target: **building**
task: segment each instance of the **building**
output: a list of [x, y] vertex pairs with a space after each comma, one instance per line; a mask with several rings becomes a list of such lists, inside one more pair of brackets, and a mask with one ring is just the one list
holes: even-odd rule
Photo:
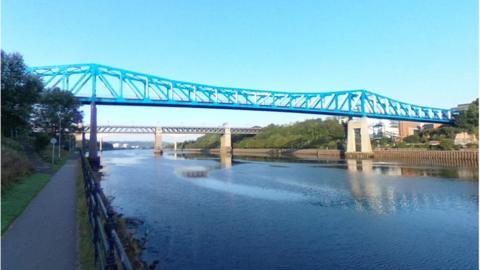
[[424, 124], [422, 128], [425, 129], [436, 129], [440, 127], [441, 125], [442, 124], [432, 123], [426, 123], [428, 124]]
[[398, 129], [399, 131], [399, 137], [402, 139], [408, 136], [414, 135], [417, 132], [422, 128], [422, 124], [421, 123], [405, 121], [399, 121]]

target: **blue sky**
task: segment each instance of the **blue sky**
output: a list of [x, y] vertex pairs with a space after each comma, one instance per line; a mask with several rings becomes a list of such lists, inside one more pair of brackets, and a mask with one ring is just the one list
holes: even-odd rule
[[[185, 81], [247, 88], [300, 91], [319, 91], [351, 89], [366, 89], [407, 102], [430, 106], [450, 108], [459, 103], [469, 102], [478, 96], [478, 13], [477, 1], [407, 0], [398, 1], [378, 0], [254, 1], [125, 1], [3, 0], [2, 5], [2, 48], [9, 52], [19, 51], [29, 65], [44, 65], [93, 62]], [[219, 125], [227, 121], [233, 126], [265, 125], [269, 123], [281, 124], [316, 117], [311, 115], [281, 113], [196, 109], [109, 107], [99, 106], [99, 124], [169, 125]], [[85, 115], [87, 123], [89, 114], [87, 109]]]

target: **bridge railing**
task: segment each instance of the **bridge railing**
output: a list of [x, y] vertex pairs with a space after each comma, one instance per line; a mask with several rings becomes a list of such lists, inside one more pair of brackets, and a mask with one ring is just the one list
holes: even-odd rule
[[87, 159], [82, 151], [80, 151], [81, 155], [82, 168], [86, 200], [88, 211], [88, 217], [92, 232], [92, 241], [94, 246], [95, 264], [97, 269], [108, 270], [119, 269], [128, 270], [132, 270], [133, 268], [125, 250], [121, 242], [115, 227], [114, 214], [112, 207], [103, 192], [98, 181], [95, 177]]

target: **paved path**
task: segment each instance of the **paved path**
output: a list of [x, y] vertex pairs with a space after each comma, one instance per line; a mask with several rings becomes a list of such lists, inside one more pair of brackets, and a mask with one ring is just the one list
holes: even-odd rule
[[79, 163], [76, 155], [57, 172], [43, 189], [32, 201], [23, 212], [13, 223], [9, 229], [3, 236], [1, 240], [1, 270], [46, 269], [75, 269], [76, 257], [76, 182]]

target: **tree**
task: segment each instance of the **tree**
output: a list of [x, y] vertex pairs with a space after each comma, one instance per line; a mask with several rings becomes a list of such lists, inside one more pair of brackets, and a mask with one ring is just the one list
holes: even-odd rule
[[420, 143], [421, 141], [420, 136], [418, 134], [414, 134], [409, 136], [408, 136], [403, 139], [404, 142], [409, 143]]
[[476, 134], [478, 137], [478, 132], [479, 110], [479, 102], [478, 97], [476, 100], [471, 103], [466, 111], [462, 112], [455, 118], [455, 122], [454, 126], [458, 127], [464, 131]]
[[34, 106], [34, 111], [32, 121], [35, 127], [40, 129], [52, 136], [59, 132], [60, 128], [62, 133], [75, 131], [76, 125], [82, 121], [82, 115], [79, 110], [80, 104], [76, 97], [71, 92], [63, 91], [58, 88], [54, 88], [43, 92], [40, 98], [40, 102]]
[[28, 73], [26, 66], [21, 55], [17, 53], [5, 53], [2, 49], [1, 54], [1, 95], [2, 131], [5, 136], [11, 136], [16, 133], [27, 131], [29, 127], [29, 121], [33, 106], [38, 100], [43, 88], [42, 82], [36, 77]]

